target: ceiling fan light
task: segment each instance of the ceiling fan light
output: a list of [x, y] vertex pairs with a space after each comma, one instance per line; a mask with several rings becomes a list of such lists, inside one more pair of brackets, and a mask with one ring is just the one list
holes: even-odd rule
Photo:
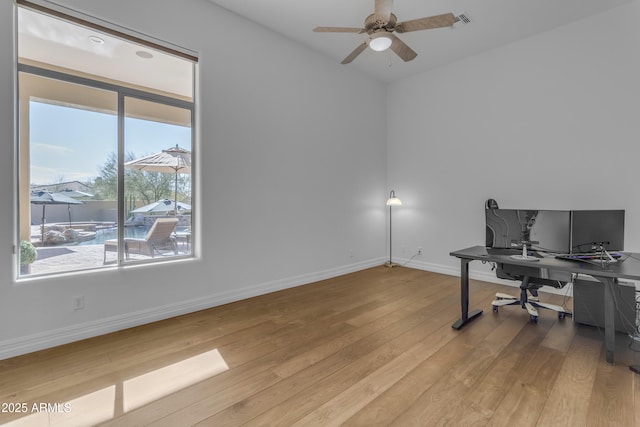
[[392, 42], [391, 38], [385, 33], [377, 33], [372, 35], [369, 41], [369, 46], [372, 50], [377, 51], [383, 51], [387, 49], [391, 46]]

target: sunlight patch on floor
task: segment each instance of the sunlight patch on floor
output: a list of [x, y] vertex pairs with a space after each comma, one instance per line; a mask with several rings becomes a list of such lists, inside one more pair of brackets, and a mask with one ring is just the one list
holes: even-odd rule
[[215, 349], [133, 378], [123, 382], [123, 410], [127, 412], [201, 381], [214, 376], [229, 369], [226, 363], [218, 351]]
[[0, 423], [1, 427], [77, 427], [92, 426], [112, 419], [118, 414], [136, 409], [170, 394], [212, 377], [230, 369], [217, 349], [210, 351], [182, 360], [153, 371], [125, 380], [122, 384], [122, 396], [119, 392], [120, 382], [102, 389], [85, 394], [66, 402], [56, 403], [28, 404], [22, 412], [29, 415], [4, 423]]
[[50, 427], [72, 427], [91, 426], [112, 419], [115, 413], [115, 395], [116, 387], [114, 385], [102, 389], [79, 397], [68, 402], [68, 411], [63, 411], [50, 414]]

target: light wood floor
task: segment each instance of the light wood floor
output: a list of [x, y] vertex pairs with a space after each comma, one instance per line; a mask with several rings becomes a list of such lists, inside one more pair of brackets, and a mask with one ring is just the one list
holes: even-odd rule
[[[624, 335], [617, 335], [616, 366], [604, 363], [603, 332], [595, 328], [573, 324], [572, 319], [560, 320], [551, 312], [542, 312], [538, 324], [530, 324], [527, 312], [517, 307], [502, 308], [497, 315], [491, 312], [492, 295], [506, 287], [471, 281], [472, 307], [485, 309], [484, 315], [458, 332], [450, 327], [459, 314], [459, 278], [405, 268], [378, 267], [355, 273], [0, 362], [0, 402], [9, 413], [0, 413], [0, 425], [40, 425], [183, 426], [289, 426], [293, 425], [402, 426], [468, 425], [487, 426], [640, 426], [640, 380], [627, 366], [640, 362], [640, 356], [630, 350]], [[562, 304], [563, 296], [543, 294], [543, 300]], [[27, 403], [27, 413], [16, 413], [12, 403]]]

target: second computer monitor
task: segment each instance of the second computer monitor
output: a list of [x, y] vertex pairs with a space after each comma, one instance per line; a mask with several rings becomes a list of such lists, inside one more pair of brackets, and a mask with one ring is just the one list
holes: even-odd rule
[[571, 240], [571, 252], [574, 253], [598, 251], [602, 247], [609, 251], [624, 251], [624, 240], [625, 210], [577, 210], [571, 212], [572, 217]]

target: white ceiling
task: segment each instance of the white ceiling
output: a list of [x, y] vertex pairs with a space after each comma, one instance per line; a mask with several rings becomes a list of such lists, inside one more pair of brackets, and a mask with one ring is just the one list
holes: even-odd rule
[[[405, 63], [391, 51], [377, 52], [367, 49], [350, 64], [342, 66], [354, 68], [386, 82], [408, 77], [459, 59], [521, 39], [603, 12], [633, 0], [394, 0], [393, 11], [399, 22], [451, 12], [456, 16], [463, 13], [473, 21], [468, 24], [457, 23], [453, 27], [399, 34], [400, 38], [419, 54], [413, 61]], [[374, 0], [208, 0], [214, 3], [326, 55], [339, 63], [359, 44], [366, 39], [366, 34], [338, 33], [314, 33], [311, 29], [320, 26], [362, 27], [364, 19], [374, 11]]]

